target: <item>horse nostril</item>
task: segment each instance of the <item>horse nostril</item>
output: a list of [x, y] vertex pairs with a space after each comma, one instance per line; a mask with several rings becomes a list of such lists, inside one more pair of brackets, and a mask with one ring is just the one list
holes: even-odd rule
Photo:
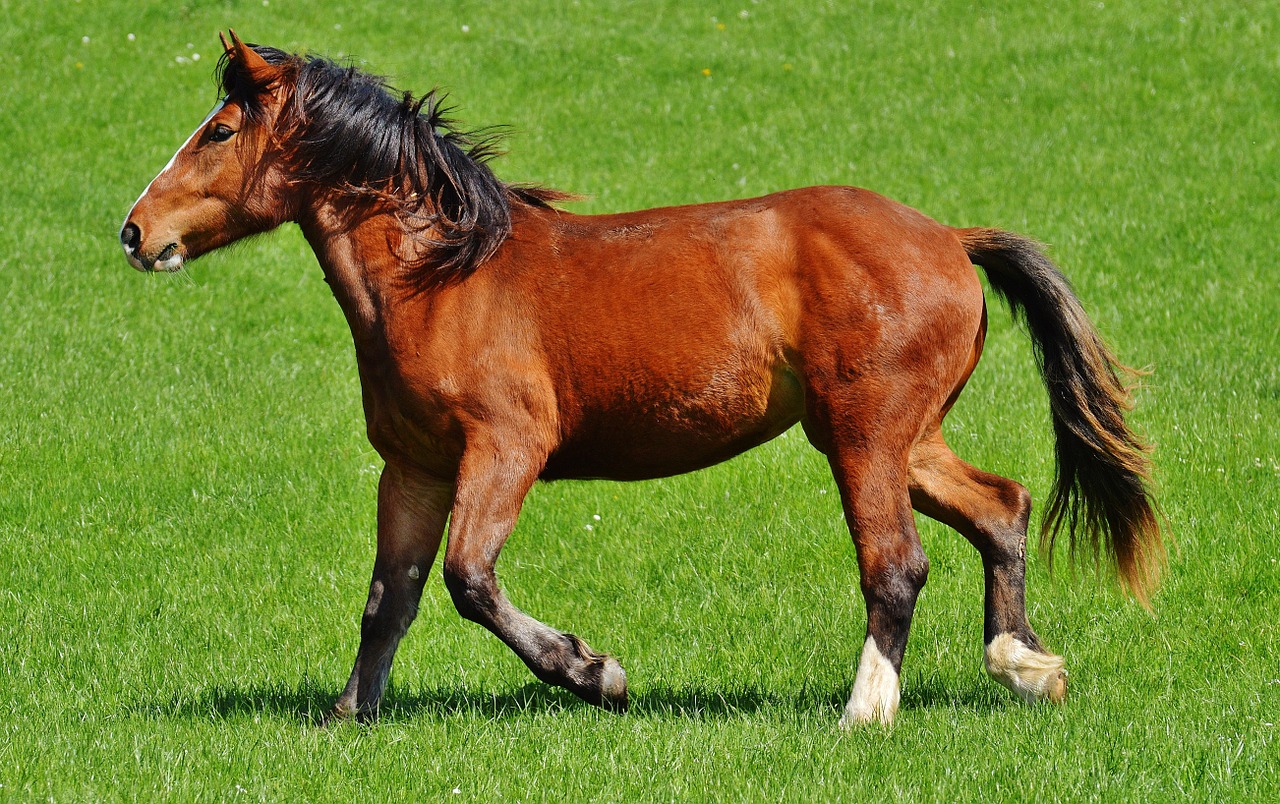
[[130, 222], [125, 224], [120, 233], [120, 238], [122, 245], [128, 253], [132, 253], [136, 251], [140, 245], [141, 233], [139, 227]]

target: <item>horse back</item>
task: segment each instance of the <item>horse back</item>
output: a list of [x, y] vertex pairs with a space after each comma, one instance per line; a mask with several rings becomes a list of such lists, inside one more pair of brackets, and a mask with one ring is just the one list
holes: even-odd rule
[[981, 315], [981, 293], [973, 270], [948, 227], [874, 193], [850, 188], [820, 187], [744, 200], [598, 216], [541, 213], [542, 233], [528, 237], [517, 224], [516, 239], [541, 245], [514, 273], [534, 284], [527, 291], [536, 302], [528, 312], [539, 324], [541, 352], [556, 391], [560, 439], [548, 465], [548, 476], [650, 477], [676, 473], [721, 461], [778, 435], [804, 416], [806, 387], [813, 384], [815, 372], [831, 374], [868, 358], [901, 361], [894, 348], [902, 341], [939, 341], [938, 319], [961, 320], [963, 333], [952, 351], [968, 353]]

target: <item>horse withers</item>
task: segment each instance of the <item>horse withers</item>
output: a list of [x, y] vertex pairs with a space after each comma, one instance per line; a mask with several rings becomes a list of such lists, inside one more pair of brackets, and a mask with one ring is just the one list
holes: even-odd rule
[[394, 94], [382, 79], [327, 60], [246, 44], [232, 34], [218, 67], [222, 99], [135, 203], [119, 235], [130, 264], [142, 271], [174, 271], [211, 250], [293, 220], [302, 228], [349, 323], [356, 351], [369, 439], [386, 463], [379, 483], [376, 556], [354, 669], [331, 716], [374, 716], [399, 642], [410, 624], [449, 520], [443, 577], [459, 613], [495, 633], [542, 679], [610, 710], [628, 705], [626, 676], [618, 661], [516, 609], [499, 587], [494, 566], [532, 483], [541, 478], [653, 479], [710, 466], [765, 442], [797, 424], [829, 461], [855, 545], [867, 614], [866, 638], [842, 725], [894, 719], [912, 611], [930, 567], [913, 522], [913, 508], [958, 530], [980, 552], [985, 570], [985, 665], [994, 678], [1027, 701], [1061, 700], [1067, 691], [1063, 660], [1045, 649], [1026, 618], [1024, 570], [1030, 496], [1022, 485], [966, 464], [945, 444], [940, 425], [980, 359], [986, 327], [986, 304], [973, 264], [982, 265], [994, 290], [1027, 325], [1049, 394], [1058, 471], [1041, 538], [1049, 546], [1060, 531], [1112, 561], [1123, 586], [1145, 603], [1162, 559], [1161, 530], [1149, 490], [1149, 450], [1124, 422], [1129, 398], [1119, 365], [1095, 331], [1063, 276], [1031, 241], [997, 229], [952, 229], [870, 191], [820, 186], [745, 200], [589, 217], [555, 208], [562, 193], [501, 182], [487, 166], [492, 143], [461, 131], [443, 116], [437, 95]]

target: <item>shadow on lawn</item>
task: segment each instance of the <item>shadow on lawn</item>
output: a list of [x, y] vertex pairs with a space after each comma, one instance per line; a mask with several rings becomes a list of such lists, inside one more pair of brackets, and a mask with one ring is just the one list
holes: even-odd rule
[[[647, 719], [730, 720], [764, 712], [783, 714], [828, 714], [834, 720], [843, 708], [849, 690], [822, 691], [803, 688], [790, 693], [746, 687], [715, 689], [697, 685], [656, 685], [632, 693], [628, 717]], [[295, 686], [281, 684], [217, 685], [164, 701], [140, 701], [133, 709], [138, 713], [157, 718], [212, 720], [261, 715], [319, 724], [334, 702], [339, 688], [306, 680]], [[493, 720], [528, 714], [553, 713], [590, 707], [569, 693], [534, 681], [501, 693], [457, 687], [419, 690], [389, 687], [379, 714], [382, 721], [476, 717]], [[966, 685], [957, 689], [945, 689], [940, 683], [917, 679], [903, 690], [902, 710], [938, 707], [990, 712], [1012, 703], [988, 685]]]

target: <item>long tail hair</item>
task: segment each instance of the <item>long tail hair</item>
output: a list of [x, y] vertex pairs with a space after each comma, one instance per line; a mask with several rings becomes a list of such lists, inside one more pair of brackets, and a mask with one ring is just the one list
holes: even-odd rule
[[1146, 606], [1165, 559], [1160, 516], [1151, 494], [1150, 448], [1127, 425], [1123, 416], [1132, 406], [1130, 394], [1120, 375], [1135, 373], [1118, 362], [1094, 329], [1065, 277], [1031, 240], [998, 229], [976, 228], [955, 231], [972, 262], [984, 268], [991, 286], [1029, 330], [1038, 365], [1047, 389], [1056, 441], [1056, 481], [1043, 521], [1041, 547], [1051, 556], [1056, 537], [1066, 529], [1074, 556], [1079, 536], [1084, 535], [1096, 561], [1104, 551], [1114, 565], [1122, 587]]

